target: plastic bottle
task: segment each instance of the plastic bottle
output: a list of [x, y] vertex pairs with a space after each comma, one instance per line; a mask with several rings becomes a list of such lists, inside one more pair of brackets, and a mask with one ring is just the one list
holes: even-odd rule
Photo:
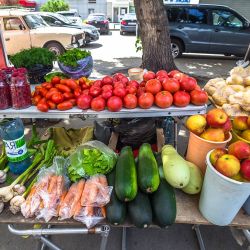
[[15, 174], [20, 174], [26, 170], [31, 164], [31, 160], [28, 153], [24, 136], [24, 126], [21, 119], [19, 118], [15, 118], [15, 119], [3, 121], [0, 125], [0, 134], [1, 138], [3, 141], [5, 146], [6, 152], [9, 162], [8, 164], [10, 168], [10, 171]]

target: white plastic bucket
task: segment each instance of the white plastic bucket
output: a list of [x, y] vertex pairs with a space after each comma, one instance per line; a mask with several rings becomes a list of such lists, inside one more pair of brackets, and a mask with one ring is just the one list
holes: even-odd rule
[[205, 218], [212, 223], [216, 225], [223, 226], [230, 224], [244, 203], [250, 195], [250, 183], [247, 183], [236, 181], [225, 176], [218, 172], [212, 165], [209, 160], [209, 157], [212, 151], [207, 154], [206, 160], [207, 166], [203, 185], [199, 202], [199, 207], [200, 211]]

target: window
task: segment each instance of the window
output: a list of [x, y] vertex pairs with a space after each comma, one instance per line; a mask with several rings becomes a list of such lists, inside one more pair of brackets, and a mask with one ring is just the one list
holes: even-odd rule
[[172, 7], [174, 8], [171, 8], [167, 10], [168, 18], [169, 22], [173, 22], [186, 23], [188, 22], [187, 13], [185, 8], [176, 7]]
[[45, 21], [50, 25], [53, 25], [61, 23], [60, 21], [55, 19], [52, 17], [46, 16], [42, 16], [42, 17], [44, 20]]
[[91, 14], [95, 12], [95, 9], [91, 8], [89, 9], [88, 10], [88, 14]]
[[96, 0], [88, 0], [88, 3], [96, 3]]
[[4, 25], [4, 29], [7, 30], [25, 30], [25, 27], [20, 19], [16, 17], [12, 17], [14, 18], [3, 18]]
[[243, 22], [231, 12], [222, 10], [213, 10], [212, 15], [213, 21], [213, 25], [218, 26], [231, 27], [235, 27], [239, 28], [243, 27]]
[[30, 29], [35, 29], [40, 27], [44, 27], [48, 26], [46, 22], [41, 18], [43, 17], [36, 15], [30, 14], [25, 16], [24, 15], [24, 19], [26, 23]]
[[188, 15], [188, 19], [189, 23], [200, 24], [206, 24], [207, 22], [207, 14], [206, 10], [204, 10], [196, 8], [188, 8], [187, 11]]

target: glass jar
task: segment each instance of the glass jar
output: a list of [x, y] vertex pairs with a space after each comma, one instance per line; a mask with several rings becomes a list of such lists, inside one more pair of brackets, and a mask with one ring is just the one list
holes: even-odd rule
[[0, 70], [6, 75], [6, 79], [7, 83], [11, 84], [10, 83], [12, 74], [14, 72], [15, 68], [13, 67], [6, 67], [8, 68], [4, 68]]
[[0, 110], [3, 110], [11, 107], [11, 102], [10, 87], [6, 80], [6, 76], [2, 73], [0, 73]]
[[11, 91], [12, 107], [15, 109], [22, 109], [30, 107], [32, 104], [31, 95], [31, 91], [29, 82], [28, 82], [26, 74], [20, 73], [19, 71], [15, 71], [12, 75], [11, 79], [11, 83], [10, 87]]

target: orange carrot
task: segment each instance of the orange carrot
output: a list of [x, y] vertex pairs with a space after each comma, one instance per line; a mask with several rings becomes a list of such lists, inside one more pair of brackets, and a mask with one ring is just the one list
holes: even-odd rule
[[74, 214], [74, 217], [79, 216], [81, 212], [82, 208], [80, 200], [77, 202], [77, 203]]
[[87, 180], [85, 185], [84, 188], [81, 199], [81, 205], [84, 206], [93, 204], [93, 200], [94, 202], [98, 192], [98, 189], [96, 183], [96, 178], [92, 178]]
[[88, 216], [92, 217], [94, 214], [94, 207], [89, 206], [85, 206], [87, 207], [84, 207], [84, 209], [86, 213], [85, 212], [86, 216]]
[[79, 181], [77, 185], [77, 189], [73, 200], [72, 203], [70, 211], [70, 217], [72, 217], [74, 215], [76, 208], [78, 202], [81, 198], [85, 184], [85, 182], [83, 179]]

